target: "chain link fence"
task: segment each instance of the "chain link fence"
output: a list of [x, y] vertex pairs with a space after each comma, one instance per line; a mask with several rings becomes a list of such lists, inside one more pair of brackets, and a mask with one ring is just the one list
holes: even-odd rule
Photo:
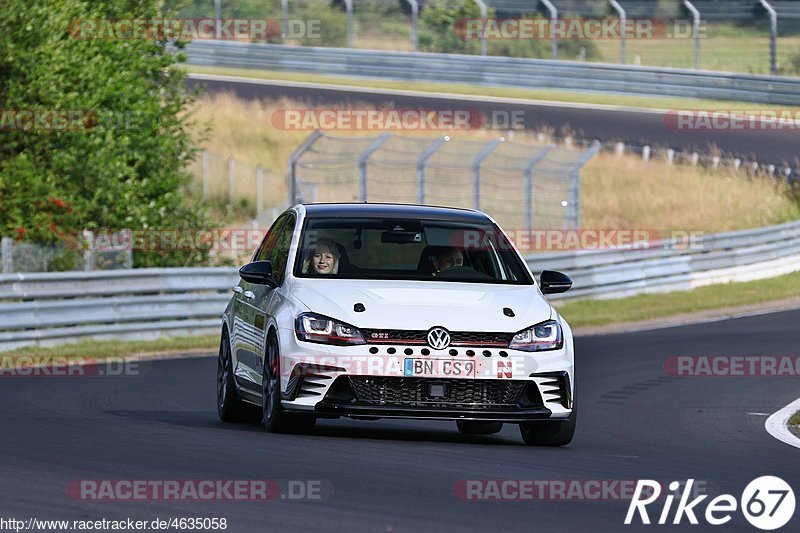
[[388, 134], [363, 137], [337, 137], [315, 131], [294, 153], [288, 162], [290, 202], [382, 202], [438, 205], [479, 209], [492, 215], [503, 227], [518, 229], [576, 229], [580, 223], [580, 169], [600, 148], [598, 144], [584, 150], [562, 146], [527, 144], [511, 141], [501, 137], [490, 141], [461, 140], [446, 136], [435, 138], [414, 137]]
[[96, 236], [90, 231], [83, 231], [81, 237], [72, 241], [46, 245], [21, 241], [6, 237], [0, 238], [0, 262], [2, 274], [36, 272], [73, 271], [86, 271], [128, 269], [133, 267], [133, 255], [130, 230], [123, 230], [116, 233], [103, 233]]
[[[793, 0], [461, 0], [452, 6], [475, 4], [469, 12], [480, 13], [481, 18], [601, 19], [618, 22], [648, 20], [665, 25], [663, 33], [649, 38], [621, 32], [596, 38], [586, 34], [575, 44], [573, 35], [567, 38], [538, 36], [532, 39], [484, 37], [480, 45], [468, 53], [639, 64], [652, 66], [687, 67], [754, 73], [800, 74], [800, 56], [797, 52], [800, 29], [800, 2]], [[430, 51], [429, 42], [438, 36], [454, 47], [438, 51], [458, 53], [465, 43], [456, 20], [445, 37], [438, 19], [426, 22], [424, 14], [429, 2], [422, 0], [189, 0], [179, 13], [185, 18], [266, 19], [272, 21], [270, 36], [253, 40], [287, 45], [340, 47], [400, 51]], [[706, 39], [710, 31], [718, 43]], [[740, 53], [730, 54], [735, 47]]]

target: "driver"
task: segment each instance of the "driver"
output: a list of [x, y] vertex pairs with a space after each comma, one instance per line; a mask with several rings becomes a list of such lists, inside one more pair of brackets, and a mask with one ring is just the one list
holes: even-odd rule
[[437, 273], [456, 266], [463, 266], [464, 262], [464, 257], [462, 252], [460, 249], [453, 247], [446, 247], [438, 252], [432, 262]]
[[325, 238], [319, 238], [311, 249], [304, 263], [302, 273], [309, 273], [310, 269], [314, 274], [323, 275], [338, 274], [338, 269], [340, 256], [338, 247], [333, 239]]

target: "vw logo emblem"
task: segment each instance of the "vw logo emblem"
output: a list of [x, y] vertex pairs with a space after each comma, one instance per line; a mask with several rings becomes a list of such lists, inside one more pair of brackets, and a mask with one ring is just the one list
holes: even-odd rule
[[447, 348], [450, 343], [450, 335], [448, 331], [441, 327], [434, 327], [427, 333], [427, 342], [433, 349], [440, 350]]

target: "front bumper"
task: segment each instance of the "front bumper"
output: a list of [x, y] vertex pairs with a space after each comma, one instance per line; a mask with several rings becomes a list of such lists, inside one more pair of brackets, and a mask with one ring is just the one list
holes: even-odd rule
[[[340, 347], [297, 341], [292, 329], [281, 335], [282, 403], [286, 410], [313, 413], [323, 416], [465, 420], [512, 422], [565, 419], [571, 414], [574, 389], [574, 375], [572, 339], [568, 336], [561, 350], [533, 353], [497, 348], [474, 348], [469, 356], [466, 348], [460, 348], [454, 356], [447, 350], [434, 351], [426, 347], [411, 347], [404, 345], [367, 345]], [[451, 376], [411, 377], [403, 372], [407, 358], [429, 360], [469, 361], [475, 364], [477, 369], [473, 376], [456, 378]], [[446, 394], [429, 395], [429, 384], [443, 385]], [[515, 383], [519, 385], [519, 390], [501, 394], [505, 387]], [[367, 382], [372, 388], [364, 388]]]
[[483, 409], [479, 410], [469, 409], [415, 408], [384, 406], [378, 406], [346, 405], [328, 402], [323, 400], [316, 405], [315, 412], [321, 415], [330, 416], [385, 418], [417, 419], [424, 420], [469, 420], [517, 423], [529, 421], [552, 419], [552, 412], [546, 408], [514, 409]]

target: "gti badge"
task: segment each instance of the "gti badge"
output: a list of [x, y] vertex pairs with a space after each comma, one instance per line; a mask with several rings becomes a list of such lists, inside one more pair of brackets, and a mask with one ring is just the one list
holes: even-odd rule
[[450, 343], [450, 334], [446, 329], [439, 327], [433, 327], [427, 334], [428, 345], [437, 350], [441, 350], [447, 348]]

